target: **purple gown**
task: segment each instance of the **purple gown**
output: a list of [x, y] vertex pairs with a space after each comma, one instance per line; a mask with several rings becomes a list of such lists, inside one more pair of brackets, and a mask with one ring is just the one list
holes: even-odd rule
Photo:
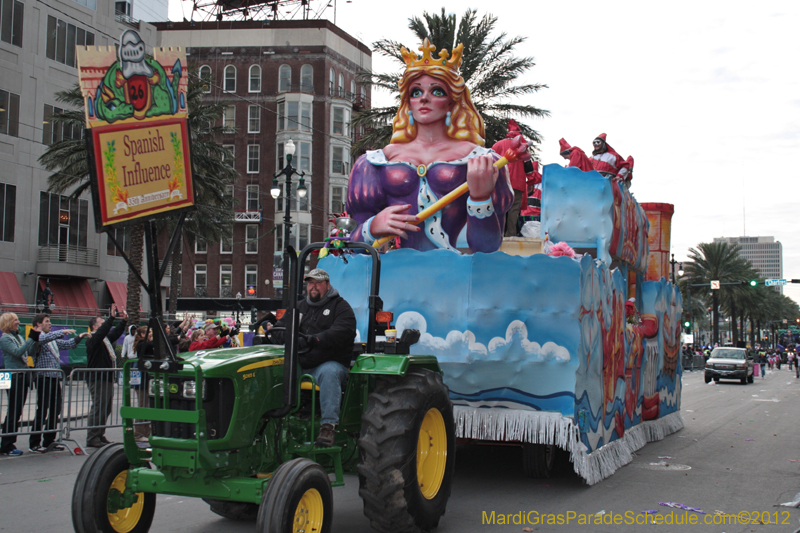
[[[489, 149], [476, 147], [467, 157], [451, 162], [434, 162], [427, 166], [417, 167], [407, 162], [388, 162], [382, 150], [370, 151], [358, 158], [351, 173], [348, 192], [347, 207], [348, 214], [359, 223], [352, 236], [353, 241], [365, 241], [362, 231], [364, 224], [386, 207], [397, 205], [411, 204], [408, 214], [416, 214], [449, 192], [466, 182], [468, 159], [490, 153], [496, 160], [500, 157]], [[419, 232], [408, 232], [409, 238], [401, 240], [402, 246], [423, 251], [439, 248], [453, 249], [462, 248], [466, 236], [466, 244], [472, 252], [494, 252], [502, 244], [505, 215], [513, 201], [514, 195], [505, 169], [501, 169], [495, 188], [491, 196], [495, 213], [483, 219], [467, 215], [467, 194], [463, 195], [424, 222], [424, 230]]]

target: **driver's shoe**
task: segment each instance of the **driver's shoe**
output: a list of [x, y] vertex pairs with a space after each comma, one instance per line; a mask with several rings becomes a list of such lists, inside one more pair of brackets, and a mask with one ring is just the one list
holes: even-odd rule
[[320, 428], [319, 434], [315, 442], [315, 446], [320, 447], [330, 447], [334, 445], [335, 441], [335, 436], [334, 425], [327, 423], [323, 423]]

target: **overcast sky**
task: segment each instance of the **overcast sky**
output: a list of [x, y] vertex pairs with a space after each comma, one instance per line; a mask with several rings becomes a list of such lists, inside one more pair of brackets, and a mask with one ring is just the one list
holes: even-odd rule
[[[526, 1], [515, 2], [406, 0], [394, 2], [382, 0], [336, 0], [336, 25], [368, 45], [381, 38], [389, 38], [417, 47], [407, 22], [410, 16], [446, 10], [459, 16], [469, 7], [498, 16], [498, 31], [528, 37], [515, 53], [534, 57], [537, 65], [520, 81], [546, 83], [549, 87], [523, 101], [550, 111], [550, 117], [528, 123], [545, 137], [540, 153], [544, 163], [564, 163], [557, 153], [560, 137], [590, 153], [592, 138], [604, 131], [609, 143], [624, 157], [634, 155], [635, 169], [632, 190], [638, 201], [674, 203], [672, 250], [678, 260], [686, 259], [689, 248], [721, 236], [773, 236], [783, 244], [784, 278], [800, 278], [800, 246], [796, 237], [800, 229], [799, 183], [792, 165], [800, 163], [800, 43], [796, 36], [800, 23], [800, 1], [747, 2], [695, 1], [652, 2]], [[178, 20], [191, 14], [191, 2], [170, 0], [170, 17]], [[376, 71], [395, 71], [396, 65], [376, 54], [372, 64]], [[800, 302], [800, 285], [788, 285], [785, 294]], [[373, 104], [388, 103], [385, 93], [375, 92]], [[325, 11], [323, 17], [334, 20], [333, 6]], [[325, 3], [312, 0], [312, 10]]]

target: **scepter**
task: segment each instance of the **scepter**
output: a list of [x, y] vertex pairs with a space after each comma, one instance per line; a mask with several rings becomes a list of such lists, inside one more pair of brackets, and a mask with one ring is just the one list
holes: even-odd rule
[[[416, 226], [469, 191], [468, 183], [465, 182], [416, 215], [417, 220], [408, 223]], [[497, 161], [493, 162], [493, 166], [499, 170], [509, 163], [517, 160], [527, 150], [527, 144], [522, 142], [522, 136], [520, 135], [513, 140], [512, 144]], [[378, 248], [396, 237], [396, 235], [389, 235], [380, 238], [373, 242], [372, 246]]]

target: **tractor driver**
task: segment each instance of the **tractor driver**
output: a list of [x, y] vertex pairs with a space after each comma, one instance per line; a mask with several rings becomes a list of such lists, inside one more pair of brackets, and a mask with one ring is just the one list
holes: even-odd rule
[[[356, 319], [351, 307], [330, 284], [329, 274], [321, 269], [313, 269], [305, 277], [307, 297], [296, 304], [301, 317], [299, 327], [298, 354], [302, 373], [311, 375], [320, 389], [321, 424], [320, 431], [314, 445], [320, 447], [329, 447], [334, 445], [335, 427], [339, 420], [341, 397], [349, 372], [348, 368], [353, 356], [353, 345], [356, 335]], [[274, 343], [283, 343], [283, 331], [274, 331], [271, 336]], [[282, 318], [274, 327], [286, 327]], [[267, 323], [268, 331], [273, 326]]]

